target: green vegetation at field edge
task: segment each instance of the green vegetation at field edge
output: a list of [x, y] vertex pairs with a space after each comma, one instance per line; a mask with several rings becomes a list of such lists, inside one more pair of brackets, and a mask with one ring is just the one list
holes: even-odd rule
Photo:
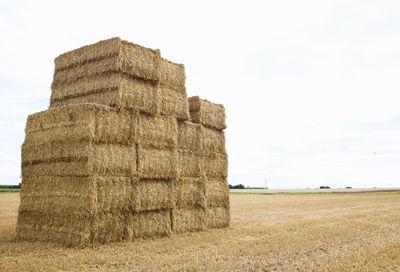
[[288, 192], [268, 193], [261, 193], [241, 192], [229, 192], [229, 194], [247, 195], [251, 194], [256, 195], [312, 195], [331, 194], [361, 194], [370, 193], [389, 194], [400, 194], [400, 191], [356, 191], [354, 192]]

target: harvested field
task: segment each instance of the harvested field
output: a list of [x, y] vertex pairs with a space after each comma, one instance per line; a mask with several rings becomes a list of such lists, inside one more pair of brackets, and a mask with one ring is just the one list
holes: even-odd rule
[[[140, 239], [130, 243], [114, 243], [82, 249], [63, 248], [47, 243], [10, 242], [15, 234], [19, 197], [17, 193], [0, 195], [0, 271], [122, 271], [197, 270], [210, 271], [219, 270], [262, 271], [400, 271], [400, 194], [395, 192], [389, 193], [370, 193], [275, 195], [230, 195], [231, 203], [231, 227], [226, 229], [216, 229], [195, 233], [175, 234], [168, 238]], [[150, 232], [161, 233], [170, 231], [167, 229], [149, 229]], [[146, 233], [137, 233], [132, 228], [132, 236], [139, 236], [153, 235]], [[194, 213], [192, 220], [197, 220]], [[150, 213], [145, 216], [156, 216]], [[223, 213], [215, 212], [216, 216]]]

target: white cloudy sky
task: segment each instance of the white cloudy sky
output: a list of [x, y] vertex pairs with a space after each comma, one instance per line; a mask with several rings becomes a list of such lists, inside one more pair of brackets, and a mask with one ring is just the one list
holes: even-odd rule
[[365, 187], [400, 187], [400, 81], [400, 1], [347, 0], [283, 1], [14, 1], [0, 1], [0, 128], [0, 184], [17, 184], [20, 180], [20, 147], [24, 138], [24, 128], [27, 115], [47, 108], [49, 104], [50, 88], [54, 66], [53, 59], [63, 52], [103, 39], [115, 36], [152, 48], [159, 48], [166, 59], [185, 64], [188, 96], [197, 95], [225, 105], [228, 117], [227, 144], [229, 155], [229, 183], [262, 186], [266, 178], [270, 188], [294, 188], [315, 187], [319, 185]]

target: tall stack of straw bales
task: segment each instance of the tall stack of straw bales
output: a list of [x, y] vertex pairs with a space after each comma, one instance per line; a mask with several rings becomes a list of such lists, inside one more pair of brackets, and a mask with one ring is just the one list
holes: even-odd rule
[[22, 178], [21, 199], [17, 227], [17, 239], [51, 241], [71, 246], [83, 246], [89, 244], [128, 240], [144, 237], [153, 237], [229, 226], [230, 220], [227, 174], [228, 161], [225, 146], [225, 116], [224, 107], [196, 97], [187, 98], [184, 66], [162, 58], [159, 50], [153, 50], [116, 38], [112, 38], [62, 54], [55, 59], [55, 70], [49, 110], [29, 115], [26, 126], [26, 137], [22, 147]]

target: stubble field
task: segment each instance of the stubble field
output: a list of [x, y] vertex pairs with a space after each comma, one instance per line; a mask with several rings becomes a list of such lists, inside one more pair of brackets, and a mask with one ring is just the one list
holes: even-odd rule
[[259, 195], [235, 194], [231, 195], [231, 205], [232, 223], [230, 228], [174, 236], [165, 238], [142, 240], [132, 243], [117, 243], [80, 249], [64, 248], [44, 243], [11, 242], [15, 232], [19, 194], [0, 194], [0, 271], [147, 271], [151, 270], [208, 271], [222, 270], [261, 271], [400, 271], [400, 193], [387, 193], [278, 195]]

